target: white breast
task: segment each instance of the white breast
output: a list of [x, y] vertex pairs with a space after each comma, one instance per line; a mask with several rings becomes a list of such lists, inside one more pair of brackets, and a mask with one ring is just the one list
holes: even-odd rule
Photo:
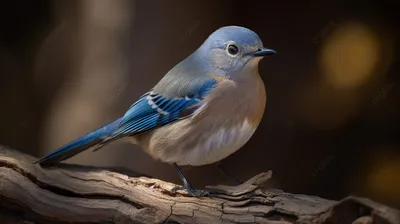
[[256, 129], [254, 126], [250, 125], [246, 119], [242, 124], [240, 124], [234, 128], [226, 129], [222, 128], [215, 132], [209, 135], [208, 139], [200, 143], [194, 148], [189, 151], [182, 157], [178, 163], [178, 165], [190, 165], [197, 166], [209, 164], [216, 162], [225, 158], [233, 153], [242, 147], [252, 136]]

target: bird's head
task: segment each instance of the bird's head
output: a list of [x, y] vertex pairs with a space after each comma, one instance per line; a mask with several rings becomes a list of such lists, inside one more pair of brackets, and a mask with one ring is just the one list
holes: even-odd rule
[[241, 76], [243, 70], [253, 70], [257, 71], [258, 67], [258, 61], [265, 56], [276, 54], [275, 50], [264, 48], [262, 41], [256, 33], [249, 29], [237, 26], [226, 26], [219, 29], [212, 33], [197, 51], [208, 63], [209, 66], [218, 73], [222, 75], [234, 76]]

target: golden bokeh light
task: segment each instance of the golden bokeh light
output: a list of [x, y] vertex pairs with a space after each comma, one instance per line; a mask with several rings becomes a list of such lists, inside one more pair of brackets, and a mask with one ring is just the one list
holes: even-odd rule
[[380, 164], [377, 168], [376, 172], [370, 174], [368, 178], [368, 190], [375, 195], [384, 196], [388, 198], [395, 196], [397, 196], [396, 200], [400, 200], [400, 179], [399, 175], [400, 169], [400, 159], [397, 159], [397, 161], [393, 161]]
[[381, 49], [382, 47], [376, 34], [367, 26], [360, 23], [352, 22], [338, 27], [326, 40], [323, 46], [320, 59], [322, 71], [328, 82], [338, 88], [351, 88], [360, 86], [366, 82], [376, 70], [380, 62]]
[[380, 150], [378, 155], [374, 150], [375, 154], [368, 153], [364, 158], [364, 166], [361, 176], [357, 175], [357, 177], [366, 181], [359, 183], [352, 183], [353, 188], [357, 188], [361, 187], [365, 195], [370, 195], [373, 197], [380, 198], [389, 201], [393, 202], [400, 201], [400, 155], [397, 149], [393, 148], [380, 147], [379, 150]]
[[300, 92], [298, 103], [298, 108], [302, 116], [303, 121], [319, 130], [330, 130], [341, 127], [359, 113], [365, 103], [371, 102], [371, 93], [374, 89], [372, 87], [384, 82], [386, 78], [386, 74], [393, 58], [393, 50], [392, 35], [390, 28], [379, 22], [368, 24], [360, 22], [351, 21], [346, 23], [336, 24], [323, 40], [318, 59], [317, 69], [318, 73], [314, 75], [315, 79], [307, 83]]

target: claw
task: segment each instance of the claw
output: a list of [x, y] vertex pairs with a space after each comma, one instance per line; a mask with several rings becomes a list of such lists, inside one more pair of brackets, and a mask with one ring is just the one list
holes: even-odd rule
[[171, 189], [171, 193], [176, 193], [176, 191], [181, 190], [187, 190], [189, 194], [190, 195], [194, 197], [200, 197], [209, 196], [215, 191], [209, 190], [198, 190], [193, 187], [186, 178], [181, 170], [177, 164], [173, 164], [173, 165], [176, 169], [183, 183], [183, 186], [176, 186]]
[[172, 194], [173, 193], [176, 193], [176, 191], [183, 190], [187, 190], [190, 196], [195, 197], [202, 197], [209, 196], [214, 193], [213, 192], [212, 190], [201, 190], [195, 189], [192, 187], [178, 186], [176, 186], [171, 189]]

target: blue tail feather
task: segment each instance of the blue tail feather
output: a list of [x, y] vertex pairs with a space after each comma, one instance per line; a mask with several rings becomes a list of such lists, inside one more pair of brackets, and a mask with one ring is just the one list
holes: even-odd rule
[[59, 162], [67, 159], [94, 146], [101, 147], [103, 140], [111, 135], [118, 129], [121, 118], [116, 120], [100, 128], [77, 139], [65, 145], [58, 149], [35, 162], [35, 164], [38, 163], [41, 165], [48, 166]]

